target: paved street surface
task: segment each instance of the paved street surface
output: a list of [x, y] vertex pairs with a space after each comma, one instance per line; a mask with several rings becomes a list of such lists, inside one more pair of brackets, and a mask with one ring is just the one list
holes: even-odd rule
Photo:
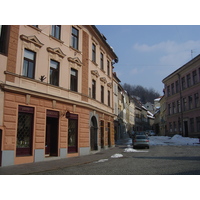
[[137, 153], [129, 152], [123, 152], [124, 147], [118, 148], [119, 152], [124, 156], [120, 158], [103, 157], [107, 159], [109, 160], [99, 160], [99, 162], [93, 162], [54, 170], [37, 173], [34, 174], [59, 175], [200, 175], [200, 147], [188, 147], [164, 146], [155, 146], [144, 152], [135, 152]]
[[150, 149], [141, 149], [133, 150], [129, 144], [130, 140], [126, 139], [120, 142], [113, 148], [106, 150], [104, 150], [98, 153], [86, 156], [77, 157], [34, 163], [13, 166], [3, 167], [0, 168], [0, 174], [9, 175], [19, 174], [40, 175], [200, 175], [200, 146], [162, 146], [160, 145], [150, 146]]

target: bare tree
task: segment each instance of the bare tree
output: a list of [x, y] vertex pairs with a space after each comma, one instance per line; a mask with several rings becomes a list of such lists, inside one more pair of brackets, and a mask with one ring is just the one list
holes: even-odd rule
[[141, 102], [144, 104], [147, 102], [149, 102], [154, 103], [154, 99], [159, 98], [157, 97], [161, 96], [157, 91], [156, 93], [155, 89], [151, 88], [148, 89], [143, 87], [144, 86], [138, 85], [132, 85], [125, 83], [122, 87], [127, 91], [130, 96], [135, 96], [139, 97]]

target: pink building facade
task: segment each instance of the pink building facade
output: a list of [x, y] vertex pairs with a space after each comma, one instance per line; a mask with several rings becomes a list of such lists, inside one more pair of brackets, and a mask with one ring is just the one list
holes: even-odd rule
[[199, 98], [200, 92], [200, 55], [199, 55], [181, 67], [162, 80], [165, 86], [164, 90], [166, 99], [166, 125], [167, 129], [166, 131], [166, 135], [180, 134], [186, 137], [200, 137], [200, 102]]

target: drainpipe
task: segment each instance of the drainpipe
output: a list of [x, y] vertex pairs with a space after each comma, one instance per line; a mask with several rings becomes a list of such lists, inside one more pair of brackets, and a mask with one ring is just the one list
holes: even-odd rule
[[181, 123], [181, 134], [183, 137], [183, 109], [182, 96], [181, 83], [180, 75], [178, 72], [179, 84], [179, 88], [180, 100], [181, 114], [180, 113], [181, 117], [180, 115]]

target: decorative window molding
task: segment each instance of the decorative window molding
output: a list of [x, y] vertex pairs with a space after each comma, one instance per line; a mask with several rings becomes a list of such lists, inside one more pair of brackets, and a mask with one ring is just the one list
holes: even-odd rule
[[20, 34], [20, 39], [29, 43], [32, 43], [38, 47], [41, 48], [44, 44], [40, 42], [36, 36], [26, 36], [22, 34], [21, 36]]
[[100, 76], [97, 70], [91, 70], [91, 74], [96, 76], [98, 78]]
[[68, 61], [76, 64], [79, 66], [82, 66], [82, 63], [78, 57], [72, 58], [73, 57], [68, 57]]
[[96, 39], [92, 36], [92, 41], [96, 44], [94, 45], [98, 45], [98, 43]]
[[100, 80], [101, 81], [105, 83], [107, 83], [107, 81], [105, 77], [101, 77]]
[[66, 56], [59, 47], [57, 48], [55, 48], [47, 47], [47, 51], [51, 53], [55, 54], [62, 58], [64, 58]]
[[110, 82], [111, 83], [107, 83], [107, 86], [111, 88], [112, 88], [112, 83]]

